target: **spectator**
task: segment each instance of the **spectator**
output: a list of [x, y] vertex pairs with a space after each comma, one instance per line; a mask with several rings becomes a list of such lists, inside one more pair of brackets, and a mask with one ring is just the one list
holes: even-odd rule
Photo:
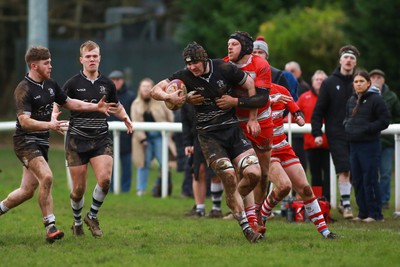
[[[137, 169], [136, 182], [137, 196], [142, 196], [145, 192], [147, 185], [151, 164], [154, 157], [158, 162], [160, 171], [161, 171], [162, 155], [162, 139], [161, 132], [157, 131], [138, 131], [133, 134], [133, 161]], [[137, 122], [174, 122], [174, 117], [173, 112], [166, 107], [164, 103], [155, 100], [150, 97], [150, 91], [154, 84], [154, 82], [149, 78], [143, 78], [140, 83], [137, 96], [131, 106], [132, 119]], [[176, 156], [176, 148], [171, 136], [170, 137], [168, 146], [173, 155]]]
[[[380, 173], [380, 185], [382, 204], [382, 208], [389, 208], [389, 203], [391, 191], [391, 185], [392, 169], [394, 153], [394, 135], [382, 135], [380, 139], [381, 139], [381, 150]], [[388, 86], [385, 82], [385, 74], [382, 70], [374, 69], [369, 74], [371, 79], [372, 85], [378, 87], [383, 98], [388, 108], [389, 112], [391, 116], [390, 123], [400, 123], [400, 102], [398, 97], [395, 92], [391, 91]]]
[[348, 151], [348, 144], [345, 133], [343, 123], [345, 116], [345, 112], [344, 105], [353, 93], [352, 79], [357, 63], [357, 58], [360, 54], [357, 48], [351, 45], [345, 45], [339, 49], [339, 65], [334, 71], [332, 75], [325, 79], [321, 86], [319, 96], [313, 112], [311, 123], [312, 127], [312, 134], [315, 139], [315, 143], [319, 146], [323, 145], [322, 125], [325, 123], [325, 130], [336, 172], [339, 178], [340, 203], [339, 210], [343, 215], [344, 218], [349, 219], [353, 218], [350, 201], [351, 186], [350, 179], [350, 167]]
[[301, 95], [311, 89], [311, 86], [303, 79], [302, 75], [302, 71], [300, 66], [298, 62], [294, 61], [291, 61], [285, 64], [285, 70], [291, 72], [298, 82], [299, 86], [298, 96], [300, 97]]
[[[311, 175], [311, 183], [314, 194], [318, 197], [323, 197], [330, 202], [330, 158], [328, 142], [327, 142], [325, 133], [323, 136], [323, 144], [319, 147], [315, 142], [314, 138], [309, 132], [304, 135], [304, 150], [305, 150]], [[312, 77], [312, 88], [300, 96], [297, 103], [305, 118], [305, 123], [310, 123], [313, 111], [318, 98], [319, 93], [322, 82], [328, 77], [325, 72], [321, 70], [317, 70]]]
[[380, 160], [380, 132], [388, 127], [390, 119], [389, 111], [377, 87], [371, 85], [370, 77], [366, 71], [359, 71], [354, 74], [353, 83], [355, 92], [347, 102], [344, 124], [346, 136], [349, 142], [350, 163], [352, 176], [352, 183], [355, 189], [356, 201], [359, 209], [358, 214], [353, 220], [367, 222], [382, 221], [383, 219], [380, 191], [378, 180], [378, 175]]
[[[121, 130], [120, 135], [120, 151], [121, 173], [121, 192], [129, 192], [131, 188], [132, 172], [132, 148], [131, 135]], [[122, 104], [128, 115], [130, 118], [130, 107], [135, 97], [133, 93], [127, 87], [124, 79], [124, 75], [120, 70], [115, 70], [110, 73], [108, 77], [113, 81], [117, 91], [117, 95], [120, 102]], [[114, 180], [112, 175], [110, 187], [110, 191], [113, 192]], [[108, 121], [116, 121], [119, 119], [112, 115], [108, 119]]]

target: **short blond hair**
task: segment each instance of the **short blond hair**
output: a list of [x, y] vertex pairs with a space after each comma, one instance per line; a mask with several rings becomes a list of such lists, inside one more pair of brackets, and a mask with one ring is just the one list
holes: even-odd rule
[[80, 50], [80, 55], [82, 56], [83, 51], [85, 50], [90, 51], [97, 48], [101, 49], [100, 48], [99, 46], [96, 42], [89, 40], [87, 41], [82, 44], [81, 43]]

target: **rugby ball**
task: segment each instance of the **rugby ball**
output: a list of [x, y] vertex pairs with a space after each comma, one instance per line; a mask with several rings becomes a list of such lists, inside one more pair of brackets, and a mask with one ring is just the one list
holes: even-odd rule
[[[187, 90], [185, 85], [182, 81], [178, 79], [174, 79], [168, 84], [165, 90], [166, 93], [169, 94], [176, 92], [178, 90], [182, 90], [179, 95], [182, 96], [188, 95], [187, 94]], [[176, 105], [166, 100], [165, 103], [168, 109], [172, 110], [176, 110], [182, 107], [184, 103], [183, 103], [180, 105]]]

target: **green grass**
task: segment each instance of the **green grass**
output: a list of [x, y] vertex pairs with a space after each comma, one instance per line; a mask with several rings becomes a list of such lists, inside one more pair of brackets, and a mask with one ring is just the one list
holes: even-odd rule
[[[156, 179], [153, 171], [145, 197], [137, 197], [133, 189], [132, 193], [116, 195], [109, 194], [99, 213], [100, 224], [105, 236], [100, 239], [93, 238], [85, 226], [85, 236], [77, 239], [71, 235], [72, 215], [71, 211], [62, 150], [52, 149], [50, 155], [50, 162], [54, 175], [54, 209], [57, 220], [57, 226], [66, 232], [64, 239], [53, 244], [47, 244], [44, 239], [44, 229], [37, 201], [37, 196], [0, 217], [0, 266], [395, 266], [399, 264], [398, 248], [400, 244], [400, 220], [390, 218], [393, 210], [385, 210], [385, 222], [368, 224], [346, 222], [340, 217], [336, 210], [332, 210], [332, 217], [338, 221], [328, 226], [341, 237], [337, 240], [323, 240], [311, 223], [289, 223], [281, 217], [277, 217], [267, 223], [267, 239], [259, 244], [248, 244], [235, 221], [186, 218], [182, 214], [193, 206], [193, 199], [179, 199], [182, 174], [173, 173], [174, 191], [172, 196], [165, 199], [151, 197], [151, 189]], [[8, 193], [19, 186], [22, 169], [10, 146], [2, 146], [0, 156], [0, 199], [4, 199]], [[94, 182], [94, 175], [90, 172], [89, 181], [84, 212], [89, 209]], [[207, 199], [207, 211], [211, 206], [211, 200]], [[228, 211], [224, 204], [223, 211]]]

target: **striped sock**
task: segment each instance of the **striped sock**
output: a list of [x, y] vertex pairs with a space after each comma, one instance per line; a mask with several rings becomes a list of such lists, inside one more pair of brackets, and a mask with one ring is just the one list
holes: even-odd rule
[[92, 201], [91, 207], [89, 213], [89, 217], [90, 219], [97, 218], [97, 215], [100, 208], [103, 203], [105, 198], [107, 194], [107, 192], [104, 192], [101, 187], [97, 184], [96, 185], [93, 192]]
[[72, 209], [74, 218], [74, 224], [77, 226], [82, 225], [82, 209], [84, 205], [84, 197], [82, 197], [82, 199], [78, 202], [76, 202], [72, 199], [70, 199]]
[[251, 205], [251, 206], [245, 208], [245, 213], [249, 224], [252, 224], [257, 223], [256, 209], [255, 205]]
[[249, 228], [250, 228], [246, 215], [246, 214], [243, 210], [241, 213], [237, 213], [233, 214], [235, 219], [237, 220], [243, 232], [244, 232]]
[[265, 221], [270, 216], [273, 209], [280, 201], [274, 197], [274, 191], [271, 191], [270, 193], [264, 201], [261, 207], [261, 215], [263, 220]]
[[304, 202], [305, 211], [310, 219], [314, 224], [319, 232], [324, 236], [327, 236], [330, 232], [327, 225], [322, 213], [320, 207], [316, 198], [315, 197], [312, 199]]
[[213, 206], [212, 207], [213, 210], [221, 210], [221, 204], [223, 191], [223, 187], [222, 183], [217, 183], [211, 182], [211, 198]]
[[350, 199], [351, 187], [351, 183], [349, 182], [342, 182], [344, 183], [339, 183], [339, 189], [341, 197], [341, 202], [344, 208], [350, 207]]
[[55, 225], [55, 216], [54, 214], [50, 214], [44, 217], [43, 218], [43, 222], [47, 232], [48, 232], [48, 231], [51, 227]]

